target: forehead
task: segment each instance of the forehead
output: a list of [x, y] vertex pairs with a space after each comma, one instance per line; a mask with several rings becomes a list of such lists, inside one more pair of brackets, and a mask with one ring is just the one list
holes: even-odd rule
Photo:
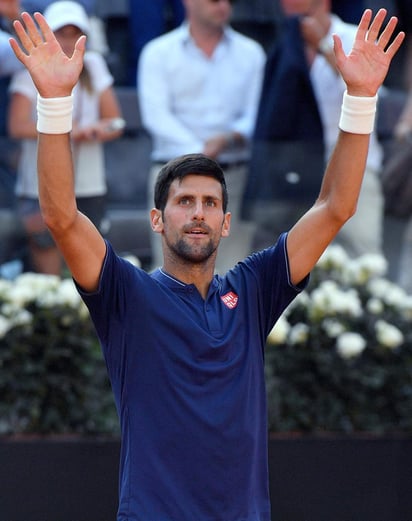
[[189, 174], [180, 179], [176, 179], [170, 184], [169, 197], [174, 197], [182, 194], [198, 196], [210, 196], [222, 199], [222, 188], [219, 181], [212, 177], [204, 175]]

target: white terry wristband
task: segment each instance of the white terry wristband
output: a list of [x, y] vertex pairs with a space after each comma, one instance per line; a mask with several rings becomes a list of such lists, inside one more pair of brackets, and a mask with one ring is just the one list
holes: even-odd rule
[[351, 96], [345, 91], [343, 98], [339, 127], [343, 131], [356, 134], [371, 134], [374, 128], [377, 102], [378, 96], [368, 97]]
[[50, 134], [60, 134], [69, 133], [72, 129], [73, 96], [73, 95], [55, 98], [44, 98], [39, 95], [37, 97], [37, 130], [39, 133]]

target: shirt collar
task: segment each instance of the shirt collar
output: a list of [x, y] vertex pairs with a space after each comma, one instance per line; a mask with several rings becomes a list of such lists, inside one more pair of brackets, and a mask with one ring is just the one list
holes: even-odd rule
[[[191, 288], [195, 288], [194, 284], [187, 284], [177, 279], [163, 270], [161, 267], [152, 272], [151, 277], [161, 283], [173, 290], [187, 291]], [[221, 285], [219, 276], [215, 275], [212, 280], [210, 285], [208, 294], [210, 295], [219, 289]]]

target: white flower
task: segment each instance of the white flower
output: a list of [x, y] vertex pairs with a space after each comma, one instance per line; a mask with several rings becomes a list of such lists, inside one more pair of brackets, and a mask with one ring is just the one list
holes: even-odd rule
[[384, 305], [381, 299], [377, 298], [374, 297], [369, 299], [366, 304], [366, 308], [370, 313], [374, 315], [378, 315], [382, 313], [384, 310]]
[[349, 258], [345, 250], [341, 246], [336, 244], [328, 247], [317, 262], [317, 266], [324, 269], [329, 269], [334, 268], [339, 270], [343, 270], [347, 264]]
[[351, 332], [343, 332], [337, 339], [336, 345], [337, 351], [342, 358], [347, 359], [359, 356], [363, 351], [366, 347], [366, 341], [362, 336], [357, 333]]
[[383, 320], [378, 320], [375, 325], [375, 328], [378, 342], [385, 347], [392, 349], [397, 347], [403, 343], [404, 337], [401, 331], [395, 326]]
[[335, 319], [328, 318], [328, 319], [323, 320], [322, 325], [323, 329], [330, 338], [335, 338], [342, 334], [345, 330], [345, 328], [342, 323]]
[[63, 279], [58, 289], [58, 299], [61, 304], [70, 306], [72, 308], [76, 308], [80, 305], [81, 298], [78, 292], [72, 279]]
[[328, 316], [333, 316], [341, 314], [345, 314], [352, 317], [360, 317], [363, 313], [360, 299], [356, 289], [342, 290], [335, 281], [328, 280], [323, 282], [313, 291], [311, 295], [313, 306], [310, 312], [313, 318], [322, 318]]
[[310, 329], [308, 325], [303, 323], [296, 323], [291, 329], [289, 335], [290, 342], [292, 345], [301, 344], [305, 344], [308, 338]]
[[390, 306], [398, 308], [403, 306], [403, 303], [407, 300], [408, 296], [404, 290], [395, 284], [386, 279], [382, 278], [376, 278], [369, 281], [367, 285], [368, 289], [372, 296], [379, 298], [386, 304]]
[[36, 300], [37, 294], [33, 290], [32, 286], [25, 286], [22, 284], [17, 284], [12, 288], [11, 288], [7, 296], [7, 300], [13, 305], [17, 307], [23, 307], [27, 304]]
[[46, 308], [52, 308], [58, 306], [67, 306], [75, 310], [80, 304], [81, 299], [71, 278], [61, 280], [57, 287], [52, 286], [47, 289], [38, 296], [37, 301], [40, 305]]
[[311, 298], [307, 292], [303, 291], [303, 292], [299, 293], [296, 297], [289, 305], [286, 309], [284, 313], [284, 315], [288, 316], [289, 315], [295, 310], [298, 308], [303, 308], [304, 310], [308, 309], [311, 305]]
[[383, 276], [387, 271], [387, 261], [382, 255], [376, 254], [366, 254], [354, 259], [352, 259], [347, 263], [345, 272], [347, 283], [364, 284], [370, 279]]
[[61, 281], [59, 277], [55, 275], [51, 275], [41, 274], [29, 272], [24, 272], [15, 279], [15, 284], [18, 286], [31, 287], [34, 293], [38, 295], [47, 290], [52, 289], [57, 289]]
[[13, 326], [21, 326], [28, 325], [32, 323], [33, 317], [32, 313], [31, 313], [25, 309], [20, 309], [12, 318], [12, 322]]
[[284, 315], [281, 315], [269, 334], [267, 340], [269, 344], [282, 344], [286, 342], [290, 329], [290, 325]]

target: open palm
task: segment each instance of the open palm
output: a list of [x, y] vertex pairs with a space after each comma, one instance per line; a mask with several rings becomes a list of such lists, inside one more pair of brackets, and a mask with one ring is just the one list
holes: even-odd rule
[[[13, 22], [20, 44], [13, 38], [9, 41], [17, 57], [25, 66], [28, 70], [39, 93], [43, 97], [58, 97], [70, 95], [78, 79], [83, 66], [86, 36], [81, 36], [77, 42], [72, 56], [68, 57], [63, 51], [43, 16], [39, 13], [35, 13], [34, 18], [27, 13], [23, 13], [21, 17], [25, 26], [19, 21]], [[37, 28], [34, 19], [38, 24]]]
[[340, 39], [337, 35], [334, 35], [336, 64], [347, 86], [349, 93], [356, 96], [374, 96], [381, 85], [388, 71], [390, 63], [400, 46], [405, 36], [403, 32], [398, 33], [391, 43], [389, 44], [397, 24], [397, 19], [393, 16], [382, 31], [382, 27], [386, 14], [386, 9], [381, 9], [372, 21], [372, 12], [368, 9], [364, 13], [360, 22], [352, 50], [348, 55], [344, 53]]

